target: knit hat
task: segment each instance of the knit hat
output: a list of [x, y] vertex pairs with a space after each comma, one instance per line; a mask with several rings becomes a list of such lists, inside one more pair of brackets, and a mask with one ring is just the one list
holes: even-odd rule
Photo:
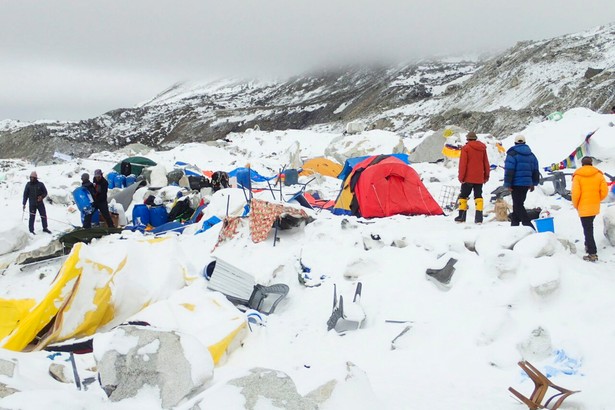
[[466, 136], [466, 139], [469, 140], [477, 140], [477, 136], [475, 132], [474, 131], [470, 131]]
[[593, 165], [593, 158], [588, 156], [586, 156], [582, 158], [581, 162], [583, 166], [586, 165]]
[[30, 177], [38, 178], [37, 177], [37, 173], [36, 171], [32, 171], [30, 175]]
[[89, 174], [87, 173], [83, 173], [81, 176], [81, 180], [84, 181], [88, 181], [89, 179]]
[[100, 169], [96, 169], [94, 172], [94, 175], [97, 176], [102, 176], [102, 171]]
[[525, 144], [526, 142], [526, 140], [524, 136], [522, 135], [517, 135], [519, 136], [515, 137], [515, 144]]

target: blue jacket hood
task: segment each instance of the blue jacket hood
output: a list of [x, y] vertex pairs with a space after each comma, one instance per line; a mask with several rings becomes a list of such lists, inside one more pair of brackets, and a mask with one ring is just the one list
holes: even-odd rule
[[531, 155], [532, 153], [531, 149], [530, 148], [527, 144], [517, 144], [513, 146], [507, 151], [507, 154], [509, 154], [513, 151], [520, 155]]

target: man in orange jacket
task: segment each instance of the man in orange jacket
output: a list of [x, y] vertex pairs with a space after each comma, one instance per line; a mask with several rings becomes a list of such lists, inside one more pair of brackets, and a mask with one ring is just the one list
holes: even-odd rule
[[600, 213], [600, 202], [605, 199], [608, 193], [608, 189], [606, 181], [602, 172], [593, 166], [593, 161], [591, 157], [582, 157], [582, 167], [573, 173], [572, 202], [580, 217], [585, 239], [585, 246], [587, 254], [582, 259], [593, 262], [598, 260], [597, 249], [593, 233], [593, 223], [596, 215]]
[[478, 140], [475, 132], [469, 132], [466, 136], [467, 142], [461, 150], [459, 166], [458, 178], [461, 183], [461, 187], [459, 197], [459, 214], [455, 219], [456, 222], [465, 222], [468, 205], [468, 198], [473, 190], [475, 202], [475, 223], [479, 224], [483, 222], [483, 204], [482, 192], [483, 184], [488, 181], [490, 172], [490, 166], [486, 151], [486, 145]]

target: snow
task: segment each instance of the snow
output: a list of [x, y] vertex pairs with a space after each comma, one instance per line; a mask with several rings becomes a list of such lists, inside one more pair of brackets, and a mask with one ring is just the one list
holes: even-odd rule
[[[118, 312], [130, 312], [130, 318], [146, 320], [159, 328], [188, 334], [205, 346], [209, 343], [207, 328], [226, 329], [232, 318], [246, 319], [241, 312], [205, 308], [215, 301], [226, 302], [222, 296], [207, 289], [202, 270], [216, 255], [250, 273], [263, 284], [284, 283], [291, 289], [287, 298], [259, 325], [252, 324], [244, 341], [213, 369], [214, 377], [205, 391], [178, 407], [188, 409], [198, 402], [209, 407], [242, 409], [245, 403], [241, 389], [225, 384], [258, 366], [288, 373], [302, 396], [332, 380], [338, 381], [331, 397], [320, 406], [324, 409], [343, 408], [516, 410], [522, 407], [507, 392], [509, 385], [528, 395], [533, 385], [516, 364], [526, 358], [564, 387], [582, 391], [564, 402], [584, 409], [607, 409], [613, 407], [608, 381], [612, 379], [615, 336], [613, 309], [615, 250], [604, 235], [601, 215], [594, 221], [599, 263], [583, 262], [583, 235], [580, 221], [570, 202], [537, 189], [529, 194], [525, 206], [546, 208], [554, 219], [555, 233], [535, 233], [527, 227], [512, 228], [487, 216], [483, 225], [453, 223], [454, 215], [401, 217], [368, 220], [336, 216], [324, 211], [310, 213], [315, 220], [301, 229], [278, 232], [279, 241], [273, 246], [273, 232], [265, 242], [253, 244], [247, 227], [241, 227], [236, 237], [215, 247], [221, 223], [196, 236], [193, 229], [150, 243], [139, 233], [107, 236], [83, 248], [89, 259], [115, 269], [127, 255], [125, 264], [113, 282]], [[228, 135], [231, 142], [212, 144], [189, 144], [145, 154], [170, 170], [178, 159], [195, 165], [204, 170], [230, 170], [248, 163], [263, 176], [274, 176], [296, 150], [301, 159], [322, 156], [339, 134], [295, 130], [266, 132], [251, 130]], [[105, 408], [160, 408], [159, 392], [142, 390], [136, 398], [112, 404], [94, 382], [87, 391], [77, 391], [73, 385], [56, 382], [46, 374], [51, 361], [44, 352], [18, 353], [0, 349], [0, 358], [17, 358], [19, 370], [14, 378], [0, 377], [1, 382], [22, 391], [0, 400], [0, 407], [28, 409]], [[564, 113], [562, 120], [531, 124], [522, 132], [543, 167], [562, 160], [583, 142], [586, 134], [597, 129], [589, 144], [601, 170], [615, 174], [615, 128], [609, 125], [615, 117], [578, 108]], [[2, 298], [42, 298], [62, 261], [19, 269], [11, 266], [0, 275]], [[106, 173], [122, 153], [107, 153], [54, 165], [35, 167], [41, 179], [53, 192], [69, 192], [78, 182], [80, 173], [100, 168]], [[17, 161], [0, 183], [3, 215], [0, 228], [5, 241], [15, 227], [28, 225], [21, 213], [21, 195], [32, 165]], [[333, 287], [350, 302], [358, 281], [363, 283], [361, 306], [366, 318], [363, 327], [340, 336], [333, 330], [327, 333], [326, 322], [332, 311]], [[458, 186], [456, 163], [449, 161], [438, 164], [412, 164], [435, 199], [446, 186]], [[57, 234], [79, 224], [79, 214], [70, 213], [66, 204], [47, 204], [50, 229]], [[396, 147], [401, 137], [378, 131], [362, 132], [363, 148], [382, 154]], [[458, 260], [449, 288], [445, 290], [426, 278], [426, 268], [442, 268], [450, 256]], [[20, 253], [50, 243], [37, 217], [36, 232], [20, 250], [0, 256], [4, 268]], [[317, 191], [334, 200], [340, 181], [329, 177], [318, 177], [305, 187]], [[105, 332], [95, 336], [96, 351], [127, 351], [136, 341], [123, 340], [112, 347], [105, 343]], [[492, 209], [488, 194], [502, 184], [503, 170], [496, 167], [484, 189], [486, 210]], [[321, 286], [307, 288], [298, 283], [299, 259]], [[85, 354], [76, 361], [81, 375], [93, 375], [94, 358]], [[89, 268], [91, 276], [79, 285], [94, 290], [102, 278]], [[196, 381], [208, 368], [202, 357], [194, 357]], [[256, 407], [270, 409], [271, 401], [261, 396]], [[603, 213], [612, 213], [613, 202], [602, 203]], [[509, 149], [512, 140], [504, 140], [504, 147]], [[179, 98], [179, 91], [165, 98]], [[392, 340], [408, 329], [392, 346]], [[144, 310], [143, 300], [152, 301]], [[469, 214], [475, 211], [471, 200]]]

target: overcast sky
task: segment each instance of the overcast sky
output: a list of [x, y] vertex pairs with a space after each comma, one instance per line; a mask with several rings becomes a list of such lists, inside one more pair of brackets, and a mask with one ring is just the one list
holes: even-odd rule
[[90, 118], [116, 108], [129, 107], [150, 98], [174, 83], [187, 80], [199, 81], [234, 76], [263, 76], [270, 78], [299, 73], [324, 66], [376, 62], [403, 62], [426, 56], [501, 51], [522, 40], [542, 39], [580, 31], [615, 21], [615, 3], [611, 0], [595, 0], [591, 2], [543, 0], [301, 0], [121, 0], [86, 1], [82, 0], [0, 0], [0, 119], [34, 120], [39, 119], [76, 120]]

